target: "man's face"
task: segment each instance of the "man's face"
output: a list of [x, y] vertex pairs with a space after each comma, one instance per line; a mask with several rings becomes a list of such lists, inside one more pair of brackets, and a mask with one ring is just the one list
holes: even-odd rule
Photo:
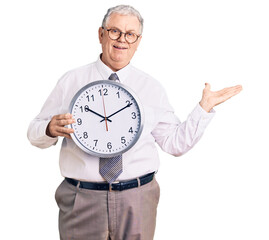
[[[128, 65], [134, 54], [141, 40], [140, 36], [137, 41], [133, 44], [129, 44], [125, 39], [123, 33], [118, 40], [112, 40], [109, 38], [108, 31], [99, 27], [99, 40], [102, 46], [102, 61], [109, 67], [114, 71], [119, 70], [127, 65]], [[106, 29], [116, 28], [122, 32], [132, 32], [136, 34], [136, 35], [140, 35], [140, 24], [138, 19], [134, 16], [129, 16], [121, 15], [113, 13], [108, 20], [107, 24]]]

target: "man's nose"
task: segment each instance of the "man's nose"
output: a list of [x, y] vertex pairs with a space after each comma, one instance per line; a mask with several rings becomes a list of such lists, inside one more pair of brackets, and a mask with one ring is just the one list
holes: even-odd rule
[[119, 42], [126, 42], [125, 35], [125, 33], [121, 33], [120, 37], [118, 39]]

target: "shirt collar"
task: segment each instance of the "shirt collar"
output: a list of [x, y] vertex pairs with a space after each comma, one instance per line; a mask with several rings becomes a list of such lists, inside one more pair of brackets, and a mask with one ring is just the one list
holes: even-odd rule
[[116, 73], [118, 76], [121, 83], [125, 82], [125, 81], [127, 78], [130, 71], [131, 66], [130, 63], [128, 65], [116, 72], [112, 71], [108, 66], [103, 63], [101, 59], [101, 55], [100, 54], [96, 62], [97, 69], [101, 76], [102, 76], [103, 80], [107, 80], [112, 73]]

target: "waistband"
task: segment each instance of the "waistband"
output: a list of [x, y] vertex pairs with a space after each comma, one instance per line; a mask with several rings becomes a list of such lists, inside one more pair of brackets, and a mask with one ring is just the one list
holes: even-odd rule
[[138, 178], [126, 181], [115, 182], [111, 184], [107, 183], [88, 182], [80, 181], [70, 178], [65, 178], [68, 183], [80, 188], [91, 190], [95, 190], [112, 191], [121, 191], [137, 187], [142, 186], [152, 181], [154, 177], [155, 173], [156, 172], [152, 172], [152, 173], [147, 174]]

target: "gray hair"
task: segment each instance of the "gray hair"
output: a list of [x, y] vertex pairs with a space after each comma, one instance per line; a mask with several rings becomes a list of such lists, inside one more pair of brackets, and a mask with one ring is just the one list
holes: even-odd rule
[[106, 25], [108, 21], [111, 14], [116, 13], [122, 15], [127, 15], [136, 16], [138, 19], [140, 23], [140, 34], [142, 34], [143, 30], [143, 25], [144, 21], [142, 17], [138, 11], [136, 9], [129, 5], [120, 5], [113, 7], [108, 9], [108, 10], [102, 22], [102, 27], [106, 27]]

